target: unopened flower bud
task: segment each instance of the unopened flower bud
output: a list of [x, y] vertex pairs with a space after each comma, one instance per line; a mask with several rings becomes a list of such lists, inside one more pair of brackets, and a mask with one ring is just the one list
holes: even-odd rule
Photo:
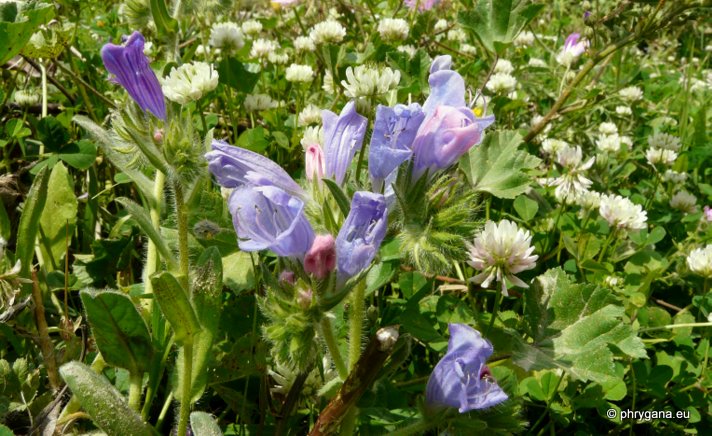
[[163, 129], [156, 129], [154, 132], [153, 136], [154, 142], [156, 142], [158, 144], [162, 144], [163, 140], [164, 133]]
[[325, 163], [323, 151], [320, 145], [315, 143], [316, 144], [311, 144], [306, 147], [305, 158], [305, 167], [306, 177], [309, 181], [314, 179], [320, 180], [324, 177], [325, 171]]
[[328, 276], [329, 273], [334, 270], [336, 263], [336, 246], [333, 236], [328, 235], [319, 235], [315, 238], [311, 247], [304, 257], [304, 268], [306, 272], [312, 274], [318, 279], [322, 279]]
[[299, 290], [297, 297], [297, 302], [302, 309], [307, 310], [310, 306], [311, 308], [313, 294], [311, 289], [304, 290]]
[[296, 282], [296, 277], [294, 272], [289, 270], [283, 270], [280, 274], [279, 279], [279, 283], [283, 285], [287, 284], [288, 285], [294, 285]]

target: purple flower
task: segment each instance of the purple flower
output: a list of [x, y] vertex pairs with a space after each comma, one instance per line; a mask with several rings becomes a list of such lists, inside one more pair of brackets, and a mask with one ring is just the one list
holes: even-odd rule
[[438, 4], [442, 0], [404, 0], [404, 4], [411, 9], [413, 9], [417, 7], [420, 12], [425, 11], [431, 9]]
[[109, 43], [103, 46], [101, 54], [106, 69], [115, 76], [115, 81], [125, 88], [129, 94], [144, 111], [149, 111], [159, 118], [166, 120], [166, 110], [164, 98], [161, 87], [156, 75], [150, 67], [148, 58], [143, 54], [144, 38], [138, 31], [134, 31], [126, 41], [125, 45], [120, 46]]
[[374, 258], [386, 233], [387, 227], [387, 215], [386, 202], [383, 195], [364, 191], [357, 191], [352, 198], [350, 211], [336, 239], [337, 260], [338, 270], [337, 281], [342, 284], [351, 277], [368, 267]]
[[580, 39], [581, 35], [578, 33], [571, 33], [566, 39], [563, 47], [556, 57], [557, 61], [561, 64], [568, 67], [580, 56], [584, 53], [589, 46], [589, 42], [585, 39]]
[[423, 111], [430, 116], [438, 105], [446, 105], [456, 107], [465, 107], [465, 82], [461, 75], [457, 72], [451, 69], [452, 59], [450, 55], [442, 55], [435, 58], [431, 65], [429, 78], [428, 80], [431, 91], [423, 106]]
[[413, 176], [415, 180], [428, 170], [431, 174], [440, 169], [446, 168], [454, 163], [473, 146], [479, 144], [482, 140], [484, 129], [494, 122], [494, 117], [477, 118], [469, 107], [456, 107], [440, 105], [435, 108], [433, 113], [429, 114], [420, 126], [413, 144], [414, 161], [413, 170]]
[[412, 153], [411, 147], [418, 129], [425, 116], [419, 104], [415, 103], [408, 106], [399, 104], [392, 108], [380, 105], [377, 109], [375, 122], [369, 150], [369, 170], [374, 187], [378, 190], [382, 183], [400, 164], [409, 159]]
[[336, 250], [335, 241], [332, 235], [329, 234], [325, 235], [317, 235], [311, 247], [304, 257], [304, 268], [306, 272], [311, 274], [318, 279], [323, 279], [328, 276], [331, 271], [333, 271], [336, 265]]
[[244, 185], [257, 186], [275, 186], [293, 195], [304, 198], [305, 194], [301, 187], [290, 177], [284, 169], [271, 160], [261, 155], [240, 147], [232, 146], [225, 142], [214, 140], [212, 144], [212, 151], [205, 154], [210, 172], [215, 175], [219, 184], [227, 188], [236, 188]]
[[703, 211], [703, 216], [706, 221], [711, 222], [712, 222], [712, 208], [711, 208], [708, 206], [704, 206]]
[[228, 200], [228, 207], [232, 215], [240, 249], [244, 251], [256, 251], [269, 249], [281, 256], [303, 258], [305, 253], [311, 248], [315, 238], [314, 232], [304, 213], [304, 203], [298, 198], [275, 186], [244, 186], [233, 191]]
[[340, 185], [342, 184], [347, 170], [356, 152], [361, 148], [367, 126], [367, 119], [356, 112], [355, 103], [352, 101], [346, 104], [339, 115], [327, 110], [322, 111], [322, 115], [324, 134], [324, 153], [326, 177], [331, 177]]
[[457, 407], [460, 413], [491, 407], [505, 401], [508, 397], [492, 378], [491, 373], [486, 365], [486, 361], [493, 352], [493, 348], [489, 341], [482, 338], [480, 333], [467, 325], [454, 323], [448, 325], [451, 336], [448, 345], [448, 351], [435, 367], [428, 381], [426, 389], [426, 401], [428, 405], [435, 406]]

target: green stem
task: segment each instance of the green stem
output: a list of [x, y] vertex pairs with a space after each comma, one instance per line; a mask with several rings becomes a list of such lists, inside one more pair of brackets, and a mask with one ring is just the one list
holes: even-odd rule
[[188, 295], [192, 295], [189, 285], [189, 258], [188, 235], [188, 220], [185, 208], [185, 202], [183, 188], [180, 181], [173, 179], [173, 186], [175, 201], [175, 208], [177, 224], [179, 257], [179, 262], [182, 284]]
[[616, 229], [612, 229], [610, 233], [606, 239], [600, 253], [599, 252], [598, 262], [600, 263], [604, 257], [605, 253], [607, 252], [608, 248], [614, 237], [616, 233]]
[[646, 328], [639, 330], [640, 333], [658, 330], [671, 330], [677, 328], [684, 328], [707, 327], [712, 327], [712, 322], [704, 322], [700, 323], [690, 323], [672, 324], [663, 326]]
[[156, 429], [160, 429], [169, 409], [171, 404], [173, 400], [173, 393], [174, 392], [170, 391], [167, 396], [156, 423], [155, 427]]
[[[41, 59], [39, 65], [40, 66], [41, 76], [42, 103], [42, 118], [47, 117], [48, 109], [47, 94], [48, 96], [47, 85], [47, 74], [46, 69]], [[44, 144], [40, 144], [39, 153], [40, 157], [44, 156]]]
[[[156, 171], [154, 182], [154, 188], [153, 192], [155, 200], [155, 204], [151, 205], [149, 209], [149, 213], [152, 226], [158, 231], [160, 231], [160, 225], [161, 205], [165, 181], [165, 176], [161, 171]], [[160, 258], [156, 245], [149, 237], [147, 249], [146, 262], [144, 270], [143, 279], [146, 294], [152, 294], [152, 285], [150, 276], [157, 271]], [[153, 299], [147, 299], [147, 309], [150, 314], [152, 307]]]
[[348, 375], [348, 370], [344, 362], [338, 347], [338, 345], [334, 336], [333, 329], [331, 323], [327, 317], [323, 317], [320, 323], [321, 334], [326, 344], [339, 376], [344, 381]]
[[130, 408], [136, 411], [140, 411], [140, 404], [142, 389], [143, 374], [141, 371], [137, 373], [131, 373], [130, 376], [129, 397], [128, 402]]
[[364, 310], [365, 286], [365, 281], [363, 280], [358, 284], [357, 284], [352, 295], [350, 314], [349, 337], [349, 369], [352, 370], [355, 366], [361, 354], [361, 341]]
[[501, 292], [497, 291], [497, 295], [495, 298], [495, 302], [493, 310], [487, 332], [485, 336], [488, 336], [490, 331], [493, 326], [494, 325], [497, 314], [504, 296]]
[[189, 341], [184, 344], [183, 349], [184, 364], [183, 365], [183, 381], [180, 406], [180, 415], [177, 435], [185, 435], [187, 428], [191, 405], [192, 387], [192, 374], [193, 352], [193, 343]]
[[339, 430], [339, 434], [346, 436], [353, 435], [356, 428], [356, 421], [358, 414], [358, 410], [356, 406], [352, 406], [344, 416]]

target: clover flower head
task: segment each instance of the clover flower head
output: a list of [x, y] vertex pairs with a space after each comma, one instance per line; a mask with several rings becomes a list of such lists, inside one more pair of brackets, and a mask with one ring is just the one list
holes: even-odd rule
[[215, 23], [211, 29], [209, 42], [210, 46], [221, 49], [226, 52], [233, 53], [244, 46], [244, 41], [241, 29], [236, 23], [232, 22]]
[[341, 82], [345, 90], [344, 94], [350, 98], [355, 98], [375, 96], [384, 94], [389, 91], [396, 88], [400, 80], [400, 71], [395, 71], [387, 67], [381, 69], [364, 65], [359, 65], [354, 68], [348, 67], [346, 71], [347, 80]]
[[266, 110], [278, 107], [278, 103], [272, 99], [269, 95], [263, 94], [247, 94], [244, 101], [243, 105], [244, 109], [248, 112], [254, 112]]
[[292, 64], [286, 69], [285, 76], [286, 80], [290, 82], [309, 82], [313, 80], [314, 73], [312, 67], [308, 65]]
[[669, 203], [672, 208], [679, 210], [686, 213], [693, 213], [696, 211], [696, 207], [697, 197], [690, 193], [685, 190], [680, 190], [673, 195]]
[[255, 20], [247, 20], [242, 23], [241, 29], [243, 33], [247, 35], [254, 35], [258, 34], [262, 31], [263, 27], [262, 22]]
[[316, 48], [315, 44], [312, 38], [308, 36], [298, 36], [294, 41], [294, 47], [297, 52], [313, 52]]
[[404, 40], [408, 37], [409, 31], [409, 26], [406, 20], [399, 18], [384, 18], [379, 21], [377, 29], [382, 39], [386, 41], [395, 41]]
[[514, 70], [514, 68], [510, 60], [504, 59], [498, 59], [493, 71], [495, 73], [502, 73], [511, 74]]
[[535, 38], [534, 34], [530, 31], [523, 30], [514, 38], [513, 42], [516, 47], [527, 47], [533, 45]]
[[663, 132], [659, 132], [649, 136], [647, 140], [650, 147], [655, 148], [676, 151], [680, 150], [681, 144], [680, 139], [677, 137]]
[[599, 207], [599, 212], [603, 218], [607, 221], [610, 226], [620, 229], [629, 230], [638, 230], [646, 228], [647, 214], [640, 205], [635, 204], [627, 198], [617, 195], [603, 195]]
[[469, 245], [470, 260], [467, 262], [475, 269], [481, 272], [470, 280], [486, 288], [494, 281], [500, 282], [502, 294], [508, 296], [506, 280], [512, 282], [514, 286], [528, 288], [528, 285], [514, 274], [535, 268], [538, 255], [533, 255], [534, 248], [531, 244], [531, 235], [528, 231], [519, 229], [515, 223], [507, 220], [503, 220], [498, 223], [487, 221], [484, 228], [475, 238], [473, 244]]
[[263, 60], [267, 58], [269, 54], [275, 52], [278, 47], [277, 43], [271, 40], [260, 38], [254, 41], [250, 53], [250, 57]]
[[456, 407], [460, 413], [492, 407], [506, 400], [507, 396], [494, 380], [485, 362], [493, 352], [493, 348], [490, 342], [484, 339], [479, 332], [464, 324], [449, 323], [450, 336], [447, 352], [435, 367], [428, 381], [426, 388], [426, 403], [432, 407]]
[[636, 86], [630, 86], [620, 90], [619, 93], [622, 99], [630, 103], [641, 100], [643, 97], [643, 93], [642, 89]]
[[176, 68], [172, 68], [168, 76], [163, 81], [163, 91], [166, 97], [170, 100], [181, 104], [185, 104], [200, 99], [202, 96], [216, 88], [218, 84], [218, 74], [211, 64], [203, 62], [193, 62], [184, 64]]
[[688, 266], [692, 272], [706, 278], [712, 278], [712, 244], [708, 244], [703, 248], [699, 248], [692, 250], [686, 259]]
[[517, 83], [516, 79], [512, 75], [508, 73], [502, 72], [492, 74], [492, 75], [486, 85], [486, 88], [490, 91], [495, 94], [508, 94], [515, 90], [514, 89]]
[[304, 126], [321, 123], [321, 109], [313, 104], [308, 104], [298, 115], [298, 126]]
[[334, 44], [341, 42], [346, 34], [346, 30], [342, 24], [335, 20], [329, 19], [329, 20], [318, 23], [311, 29], [310, 36], [316, 45], [320, 45], [329, 43]]
[[646, 150], [645, 154], [647, 162], [651, 165], [661, 164], [668, 166], [673, 164], [679, 155], [674, 151], [669, 149], [657, 148], [653, 147]]
[[616, 132], [611, 134], [604, 134], [600, 135], [596, 141], [596, 146], [599, 150], [603, 152], [614, 153], [618, 153], [621, 149], [621, 137]]

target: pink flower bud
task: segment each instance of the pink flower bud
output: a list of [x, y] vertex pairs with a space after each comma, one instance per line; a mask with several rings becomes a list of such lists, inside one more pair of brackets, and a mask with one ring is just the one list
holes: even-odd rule
[[163, 129], [156, 129], [154, 132], [153, 137], [155, 143], [160, 144], [163, 142], [164, 133]]
[[311, 247], [306, 254], [304, 260], [304, 268], [306, 272], [312, 274], [318, 279], [322, 279], [328, 276], [329, 273], [334, 270], [336, 263], [336, 246], [333, 236], [328, 235], [317, 235]]
[[293, 285], [296, 283], [296, 277], [294, 272], [289, 270], [284, 270], [280, 273], [279, 280], [280, 284], [284, 284]]
[[325, 163], [323, 151], [319, 144], [311, 144], [306, 148], [305, 157], [305, 170], [307, 179], [310, 180], [316, 179], [321, 180], [325, 173]]

